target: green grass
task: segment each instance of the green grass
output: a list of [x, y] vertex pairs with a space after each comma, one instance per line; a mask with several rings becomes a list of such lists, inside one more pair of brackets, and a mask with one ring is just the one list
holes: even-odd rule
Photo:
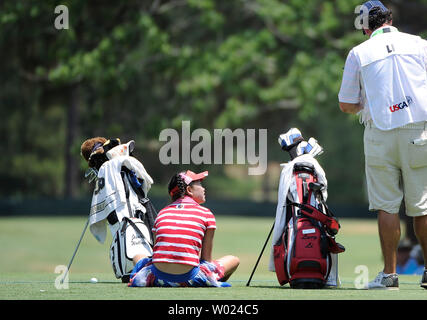
[[[108, 253], [111, 236], [107, 237], [106, 243], [101, 244], [96, 241], [88, 229], [69, 273], [69, 289], [55, 289], [55, 279], [62, 275], [54, 273], [56, 266], [68, 264], [85, 224], [85, 218], [68, 217], [30, 218], [0, 218], [0, 238], [1, 248], [0, 271], [0, 299], [65, 300], [85, 299], [114, 300], [122, 299], [163, 300], [284, 300], [321, 300], [325, 299], [342, 300], [382, 300], [427, 299], [427, 291], [419, 287], [420, 276], [400, 276], [400, 291], [375, 291], [357, 290], [354, 285], [354, 281], [359, 274], [354, 272], [357, 265], [367, 265], [370, 279], [374, 278], [382, 266], [379, 242], [375, 220], [341, 220], [341, 230], [336, 239], [346, 247], [346, 252], [339, 255], [339, 273], [342, 284], [341, 288], [320, 290], [300, 290], [290, 289], [288, 284], [281, 288], [277, 282], [275, 273], [269, 272], [267, 267], [270, 247], [269, 243], [254, 275], [250, 287], [245, 286], [273, 222], [273, 218], [254, 218], [226, 216], [217, 216], [218, 228], [215, 237], [214, 258], [229, 254], [237, 255], [241, 261], [239, 268], [230, 279], [231, 288], [130, 288], [115, 279], [109, 262]], [[91, 277], [97, 277], [99, 281], [96, 285], [88, 282]]]

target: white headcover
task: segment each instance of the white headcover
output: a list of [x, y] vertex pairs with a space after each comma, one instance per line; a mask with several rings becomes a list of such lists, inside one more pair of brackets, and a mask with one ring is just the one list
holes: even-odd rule
[[121, 144], [109, 150], [106, 154], [107, 158], [111, 160], [113, 158], [119, 156], [130, 156], [130, 153], [133, 151], [135, 144], [134, 140], [132, 140], [125, 144]]

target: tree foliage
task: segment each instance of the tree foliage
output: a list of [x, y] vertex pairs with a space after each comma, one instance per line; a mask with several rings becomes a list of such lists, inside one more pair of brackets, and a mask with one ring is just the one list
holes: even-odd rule
[[[5, 0], [0, 3], [1, 88], [0, 95], [2, 120], [0, 131], [6, 138], [2, 146], [3, 156], [0, 160], [1, 193], [6, 196], [75, 196], [87, 192], [79, 178], [85, 165], [79, 155], [79, 144], [88, 137], [99, 135], [136, 140], [140, 154], [154, 178], [165, 179], [168, 172], [158, 161], [159, 133], [164, 128], [180, 128], [182, 120], [191, 120], [193, 128], [267, 128], [269, 136], [269, 161], [285, 161], [276, 144], [277, 135], [293, 126], [299, 127], [304, 135], [316, 137], [326, 150], [321, 162], [327, 173], [331, 186], [337, 192], [336, 201], [364, 201], [362, 130], [356, 118], [341, 114], [336, 103], [345, 58], [350, 48], [364, 40], [363, 35], [354, 28], [355, 8], [360, 1], [242, 0], [229, 1], [199, 0], [140, 1], [135, 0], [101, 1]], [[427, 35], [424, 19], [404, 19], [405, 14], [414, 15], [427, 7], [427, 0], [418, 0], [403, 9], [400, 1], [383, 1], [394, 9], [395, 23], [401, 29]], [[65, 5], [69, 11], [69, 29], [57, 31], [53, 23], [58, 15], [53, 11], [57, 5]]]

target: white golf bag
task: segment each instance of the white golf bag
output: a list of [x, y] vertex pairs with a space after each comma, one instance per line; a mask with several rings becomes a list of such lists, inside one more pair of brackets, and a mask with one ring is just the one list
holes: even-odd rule
[[118, 145], [107, 152], [108, 161], [104, 162], [96, 174], [96, 184], [92, 200], [90, 219], [90, 229], [92, 233], [99, 242], [103, 243], [106, 238], [106, 229], [107, 221], [112, 237], [112, 241], [109, 252], [110, 260], [115, 276], [123, 282], [128, 282], [130, 274], [134, 266], [133, 257], [140, 255], [148, 257], [152, 255], [153, 239], [152, 227], [157, 213], [151, 202], [146, 196], [153, 181], [140, 162], [129, 154], [133, 149], [133, 140], [132, 143]]

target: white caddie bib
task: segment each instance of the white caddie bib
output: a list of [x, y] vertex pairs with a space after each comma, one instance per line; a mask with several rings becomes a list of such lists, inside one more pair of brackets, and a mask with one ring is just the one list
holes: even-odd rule
[[354, 48], [354, 52], [358, 58], [361, 66], [361, 77], [366, 93], [367, 103], [374, 123], [380, 130], [390, 130], [411, 123], [427, 120], [427, 79], [426, 66], [424, 61], [420, 37], [399, 32], [393, 26], [378, 30], [378, 34], [373, 33], [373, 37]]

